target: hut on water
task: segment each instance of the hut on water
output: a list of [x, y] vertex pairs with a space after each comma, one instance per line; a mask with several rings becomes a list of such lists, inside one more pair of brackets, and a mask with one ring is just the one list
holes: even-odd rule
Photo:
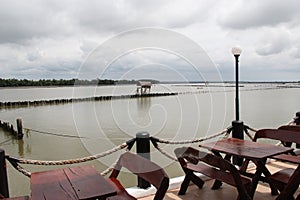
[[149, 81], [138, 81], [137, 84], [137, 94], [143, 95], [144, 94], [149, 94], [151, 89], [152, 83]]

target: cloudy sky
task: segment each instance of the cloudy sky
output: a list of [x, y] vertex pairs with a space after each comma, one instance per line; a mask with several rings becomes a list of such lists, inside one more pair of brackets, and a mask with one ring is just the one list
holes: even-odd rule
[[[177, 45], [182, 45], [183, 51], [191, 53], [193, 47], [189, 48], [189, 44], [197, 44], [207, 55], [215, 65], [214, 73], [218, 73], [222, 80], [234, 80], [234, 59], [231, 53], [231, 48], [237, 45], [241, 47], [243, 51], [240, 57], [240, 74], [241, 80], [259, 81], [280, 80], [299, 80], [300, 74], [300, 0], [253, 0], [249, 1], [243, 0], [182, 0], [111, 0], [107, 1], [85, 0], [29, 0], [25, 1], [11, 0], [0, 0], [0, 78], [40, 79], [45, 78], [66, 79], [79, 77], [86, 63], [90, 63], [93, 52], [114, 48], [114, 52], [130, 43], [140, 42], [131, 35], [125, 43], [122, 39], [116, 46], [116, 38], [134, 30], [149, 28], [161, 29], [170, 33], [170, 37], [163, 37]], [[153, 49], [147, 49], [149, 44], [142, 42], [126, 52], [122, 52], [109, 60], [110, 67], [106, 72], [107, 77], [119, 78], [111, 74], [123, 74], [122, 77], [133, 78], [135, 76], [123, 76], [134, 68], [142, 77], [143, 67], [151, 68], [152, 73], [162, 75], [165, 69], [169, 69], [175, 66], [177, 73], [189, 77], [189, 70], [183, 66], [190, 64], [188, 58], [169, 49], [161, 48], [160, 43], [162, 36], [157, 36], [160, 40], [156, 46], [151, 43]], [[90, 76], [85, 77], [92, 78], [102, 77], [93, 71], [94, 77]], [[102, 54], [98, 52], [97, 56], [109, 56], [109, 52]], [[94, 66], [101, 68], [102, 62]], [[200, 60], [204, 58], [195, 54]], [[153, 40], [145, 36], [145, 40]], [[176, 40], [176, 35], [182, 39]], [[153, 31], [149, 35], [153, 38]], [[191, 80], [196, 78], [191, 76]]]

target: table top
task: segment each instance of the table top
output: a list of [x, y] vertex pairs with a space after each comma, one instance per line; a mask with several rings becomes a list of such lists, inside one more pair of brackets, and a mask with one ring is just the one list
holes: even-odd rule
[[38, 200], [43, 199], [47, 200], [66, 199], [89, 199], [93, 198], [106, 199], [106, 197], [111, 196], [116, 194], [116, 191], [111, 184], [107, 182], [105, 178], [100, 175], [96, 169], [92, 166], [80, 166], [69, 168], [60, 169], [41, 172], [32, 173], [30, 181], [31, 183], [31, 190], [32, 200]]
[[229, 139], [225, 139], [213, 142], [200, 144], [199, 146], [207, 149], [216, 151], [232, 155], [235, 155], [250, 159], [263, 159], [280, 154], [290, 152], [294, 149], [292, 148], [291, 148], [279, 146], [268, 144], [243, 140], [235, 138], [227, 138]]

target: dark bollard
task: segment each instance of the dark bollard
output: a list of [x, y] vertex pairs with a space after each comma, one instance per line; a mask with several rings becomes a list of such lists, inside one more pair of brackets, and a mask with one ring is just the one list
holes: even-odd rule
[[[150, 140], [149, 133], [145, 132], [141, 132], [136, 134], [136, 146], [137, 154], [141, 156], [150, 160]], [[145, 189], [151, 186], [150, 183], [139, 177], [138, 178], [138, 187], [141, 188]]]
[[[244, 139], [244, 135], [243, 130], [244, 132], [244, 126], [243, 121], [232, 121], [232, 128], [233, 128], [232, 132], [232, 136], [233, 138]], [[235, 156], [233, 158], [233, 164], [240, 166], [242, 165], [243, 161], [243, 159], [239, 157]]]
[[296, 125], [300, 125], [300, 112], [297, 112], [296, 115], [295, 120], [294, 120], [296, 124]]
[[9, 198], [8, 181], [7, 176], [7, 172], [5, 156], [5, 151], [2, 149], [0, 149], [0, 192], [4, 197]]
[[[298, 112], [297, 111], [296, 116], [294, 119], [295, 124], [298, 126], [300, 125], [300, 112]], [[300, 149], [300, 144], [296, 144], [296, 148]]]

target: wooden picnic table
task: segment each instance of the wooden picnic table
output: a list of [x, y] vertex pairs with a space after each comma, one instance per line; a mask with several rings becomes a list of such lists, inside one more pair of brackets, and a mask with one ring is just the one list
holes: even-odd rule
[[[226, 154], [225, 159], [229, 160], [233, 156], [237, 156], [251, 160], [257, 166], [256, 171], [252, 179], [252, 190], [251, 194], [253, 198], [258, 182], [263, 173], [267, 178], [271, 175], [269, 171], [265, 165], [267, 158], [281, 154], [282, 154], [294, 151], [292, 148], [273, 145], [270, 144], [260, 143], [244, 140], [233, 138], [225, 139], [213, 142], [200, 144], [199, 146], [210, 150], [215, 154], [219, 156], [223, 153]], [[277, 190], [274, 186], [270, 185], [271, 186], [272, 194], [276, 194]], [[215, 184], [221, 184], [218, 180]]]
[[30, 181], [31, 183], [31, 200], [38, 200], [42, 199], [49, 200], [55, 200], [59, 199], [63, 200], [68, 199], [68, 200], [95, 199], [105, 199], [110, 196], [116, 195], [116, 191], [114, 187], [103, 177], [99, 174], [97, 170], [92, 166], [86, 165], [88, 166], [80, 166], [69, 168], [59, 169], [41, 172], [32, 173]]

